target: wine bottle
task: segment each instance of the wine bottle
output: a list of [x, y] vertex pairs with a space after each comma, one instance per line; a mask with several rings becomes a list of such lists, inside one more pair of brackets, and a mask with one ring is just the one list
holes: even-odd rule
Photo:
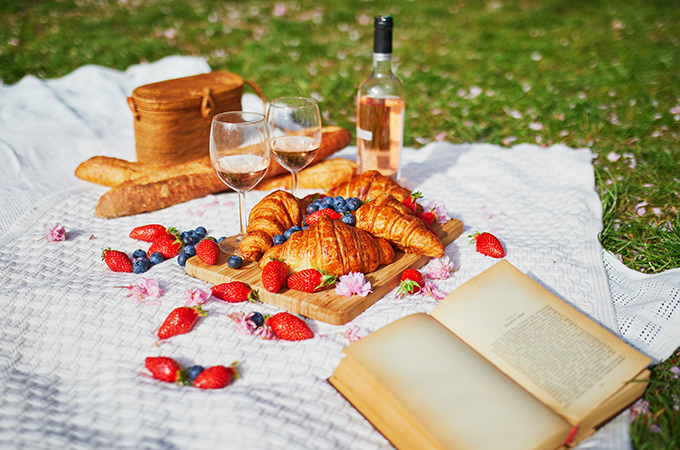
[[402, 84], [392, 71], [392, 36], [393, 20], [391, 16], [376, 16], [374, 22], [373, 68], [371, 75], [362, 82], [358, 90], [357, 128], [358, 168], [359, 174], [373, 169], [396, 180], [400, 178], [400, 159], [403, 140], [405, 105], [405, 92]]

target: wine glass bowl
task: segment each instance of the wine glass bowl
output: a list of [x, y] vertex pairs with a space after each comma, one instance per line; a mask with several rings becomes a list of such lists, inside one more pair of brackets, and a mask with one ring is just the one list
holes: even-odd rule
[[291, 192], [294, 196], [297, 188], [297, 173], [309, 164], [314, 158], [321, 143], [321, 119], [317, 103], [314, 99], [301, 97], [287, 97], [273, 100], [269, 106], [267, 114], [267, 121], [270, 134], [270, 147], [276, 161], [291, 173]]
[[263, 178], [270, 164], [271, 159], [268, 138], [268, 129], [265, 116], [259, 113], [238, 111], [221, 113], [214, 116], [212, 120], [210, 140], [210, 155], [212, 164], [219, 178], [229, 187], [239, 193], [239, 205], [240, 233], [224, 239], [220, 244], [220, 248], [227, 253], [240, 255], [240, 241], [244, 237], [247, 224], [247, 217], [245, 209], [245, 193], [257, 185]]

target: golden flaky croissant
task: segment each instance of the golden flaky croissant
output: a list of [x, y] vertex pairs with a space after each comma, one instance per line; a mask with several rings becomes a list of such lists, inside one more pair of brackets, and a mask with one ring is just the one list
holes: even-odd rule
[[283, 244], [271, 247], [264, 255], [260, 261], [261, 269], [271, 258], [283, 260], [294, 273], [309, 268], [316, 268], [340, 276], [353, 272], [369, 273], [375, 271], [379, 266], [391, 263], [394, 258], [394, 251], [390, 244], [383, 239], [375, 238], [361, 230], [346, 224], [340, 220], [333, 220], [324, 215], [316, 222], [304, 231], [293, 233], [289, 239]]
[[376, 237], [384, 238], [403, 251], [411, 253], [425, 255], [436, 258], [444, 256], [445, 250], [437, 235], [427, 229], [424, 223], [413, 213], [390, 194], [382, 194], [373, 200], [363, 204], [355, 213], [356, 221], [356, 227], [365, 231]]
[[329, 191], [327, 195], [337, 196], [341, 196], [345, 198], [356, 197], [363, 201], [377, 198], [381, 194], [388, 193], [395, 197], [400, 202], [411, 196], [411, 191], [401, 186], [396, 182], [390, 178], [382, 175], [377, 171], [371, 170], [354, 177], [350, 180], [342, 183]]
[[240, 244], [241, 253], [247, 259], [255, 261], [259, 260], [266, 251], [273, 246], [273, 237], [278, 234], [282, 234], [292, 226], [299, 225], [302, 220], [304, 211], [299, 200], [289, 192], [278, 190], [267, 195], [256, 205], [251, 210], [245, 236]]

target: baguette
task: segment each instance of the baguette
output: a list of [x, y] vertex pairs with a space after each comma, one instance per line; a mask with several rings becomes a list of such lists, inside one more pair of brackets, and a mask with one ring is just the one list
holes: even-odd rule
[[[298, 188], [303, 189], [318, 189], [325, 192], [330, 190], [334, 187], [351, 179], [356, 174], [357, 166], [355, 162], [342, 158], [333, 158], [321, 162], [315, 165], [307, 167], [298, 173]], [[291, 175], [288, 173], [262, 180], [255, 188], [257, 190], [269, 190], [278, 188], [283, 189], [290, 189], [291, 185]]]
[[[100, 198], [95, 208], [95, 215], [102, 218], [113, 218], [154, 211], [193, 199], [226, 190], [226, 185], [217, 177], [208, 156], [198, 160], [176, 165], [152, 166], [138, 167], [140, 163], [119, 163], [123, 160], [112, 161], [100, 159], [89, 163], [79, 172], [83, 177], [86, 173], [92, 178], [87, 180], [106, 185], [128, 177], [132, 177], [114, 186]], [[319, 162], [348, 145], [351, 140], [351, 134], [341, 127], [324, 127], [321, 145], [310, 166]], [[273, 160], [265, 177], [269, 178], [289, 172]], [[101, 169], [96, 170], [85, 170], [101, 163], [110, 164], [115, 168], [109, 171]], [[144, 170], [144, 175], [137, 175]]]

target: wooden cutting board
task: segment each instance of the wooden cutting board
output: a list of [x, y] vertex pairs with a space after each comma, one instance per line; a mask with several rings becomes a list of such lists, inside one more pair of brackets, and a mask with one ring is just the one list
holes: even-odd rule
[[[197, 257], [188, 258], [186, 265], [186, 273], [214, 285], [232, 281], [242, 281], [258, 291], [259, 298], [263, 302], [309, 318], [340, 326], [350, 321], [397, 286], [402, 272], [408, 268], [420, 268], [429, 261], [430, 257], [395, 251], [395, 259], [390, 265], [380, 267], [377, 271], [366, 275], [366, 280], [371, 283], [373, 292], [365, 297], [355, 295], [349, 298], [335, 294], [333, 285], [315, 293], [306, 293], [289, 289], [285, 286], [277, 293], [271, 293], [265, 290], [261, 281], [261, 270], [255, 261], [244, 261], [244, 265], [239, 269], [229, 268], [227, 264], [228, 255], [222, 252], [216, 264], [212, 265], [205, 264]], [[448, 245], [463, 232], [463, 223], [455, 218], [444, 224], [433, 224], [443, 245]]]

